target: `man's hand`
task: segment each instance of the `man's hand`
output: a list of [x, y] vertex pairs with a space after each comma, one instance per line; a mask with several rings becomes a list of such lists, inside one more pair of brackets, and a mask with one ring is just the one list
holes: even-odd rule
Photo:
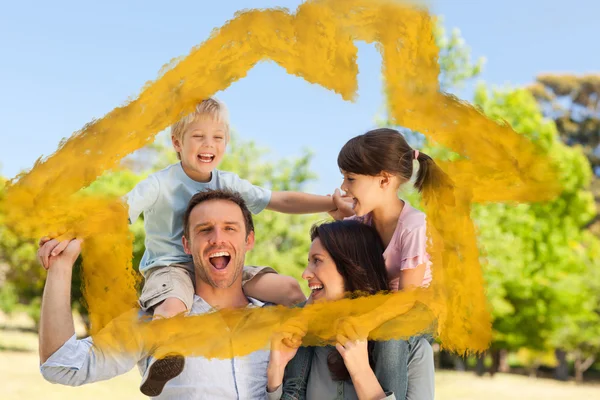
[[38, 260], [47, 271], [53, 264], [60, 263], [68, 264], [72, 266], [75, 262], [81, 251], [81, 246], [82, 240], [78, 239], [72, 239], [60, 241], [56, 239], [52, 239], [48, 237], [44, 237], [39, 242], [39, 248], [37, 254]]
[[355, 215], [353, 207], [354, 203], [351, 197], [346, 195], [342, 195], [339, 189], [335, 189], [333, 196], [333, 201], [336, 209], [329, 212], [329, 215], [336, 220], [341, 220], [347, 217]]

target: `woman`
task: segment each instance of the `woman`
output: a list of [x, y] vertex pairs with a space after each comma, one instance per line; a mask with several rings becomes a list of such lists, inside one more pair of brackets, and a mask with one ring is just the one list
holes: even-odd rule
[[[384, 342], [352, 341], [339, 336], [336, 346], [297, 348], [301, 338], [298, 334], [292, 342], [274, 338], [269, 363], [267, 393], [269, 399], [395, 399], [426, 400], [433, 399], [434, 385], [433, 351], [428, 341], [423, 338], [413, 338], [409, 341], [388, 340]], [[383, 256], [383, 245], [377, 231], [372, 227], [357, 221], [345, 220], [314, 226], [311, 231], [312, 242], [309, 253], [309, 263], [303, 274], [312, 292], [306, 304], [321, 301], [333, 301], [342, 299], [350, 292], [360, 292], [370, 294], [388, 290], [386, 271]], [[404, 350], [410, 354], [408, 364], [402, 363], [400, 354]], [[408, 380], [400, 378], [408, 375]]]

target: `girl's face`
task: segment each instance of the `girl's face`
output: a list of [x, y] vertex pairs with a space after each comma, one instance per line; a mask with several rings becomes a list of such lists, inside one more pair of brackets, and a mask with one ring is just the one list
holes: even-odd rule
[[354, 202], [354, 211], [357, 216], [363, 216], [372, 211], [380, 205], [383, 198], [383, 194], [384, 190], [380, 183], [381, 177], [355, 174], [342, 171], [344, 179], [341, 188], [347, 195], [351, 196]]
[[311, 244], [309, 252], [308, 264], [301, 277], [307, 280], [311, 291], [309, 302], [322, 301], [334, 301], [343, 298], [345, 291], [345, 287], [343, 277], [338, 271], [335, 263], [323, 246], [319, 238], [316, 238]]

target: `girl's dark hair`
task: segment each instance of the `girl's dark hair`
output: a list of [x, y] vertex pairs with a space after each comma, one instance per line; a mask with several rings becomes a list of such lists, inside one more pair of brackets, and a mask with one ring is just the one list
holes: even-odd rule
[[[401, 133], [393, 129], [385, 128], [380, 128], [352, 138], [342, 148], [338, 156], [338, 167], [345, 172], [362, 175], [375, 176], [384, 171], [397, 175], [407, 181], [411, 179], [413, 172], [413, 161], [415, 157], [415, 150], [411, 148]], [[441, 184], [449, 184], [449, 178], [436, 164], [433, 159], [424, 153], [419, 152], [417, 159], [419, 166], [418, 174], [414, 185], [419, 192], [436, 187]]]
[[[311, 241], [319, 238], [323, 246], [335, 263], [337, 270], [343, 278], [345, 289], [350, 297], [370, 295], [389, 290], [385, 262], [383, 257], [384, 247], [380, 237], [375, 228], [355, 220], [341, 220], [313, 226], [310, 233]], [[334, 380], [346, 380], [351, 378], [340, 354], [337, 350], [333, 350], [328, 356], [328, 367]], [[368, 343], [369, 360], [372, 368], [375, 366], [372, 358], [373, 342]]]

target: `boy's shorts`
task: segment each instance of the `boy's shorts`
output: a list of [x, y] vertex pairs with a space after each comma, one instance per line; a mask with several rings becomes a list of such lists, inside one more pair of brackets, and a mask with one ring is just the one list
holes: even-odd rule
[[[195, 282], [194, 265], [192, 261], [188, 263], [176, 264], [152, 268], [146, 275], [143, 289], [139, 300], [139, 304], [143, 311], [152, 310], [154, 307], [168, 298], [176, 298], [182, 301], [185, 305], [187, 310], [190, 310], [192, 306], [195, 292]], [[249, 266], [244, 266], [242, 276], [242, 286], [257, 276], [267, 273], [277, 273], [274, 269], [269, 267]]]

